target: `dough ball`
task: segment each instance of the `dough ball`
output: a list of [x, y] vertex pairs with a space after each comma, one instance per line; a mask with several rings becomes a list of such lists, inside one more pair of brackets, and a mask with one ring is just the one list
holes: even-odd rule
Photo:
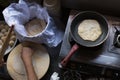
[[6, 29], [2, 29], [1, 32], [4, 33], [8, 31]]
[[2, 47], [3, 43], [0, 39], [0, 50]]
[[14, 35], [12, 35], [11, 40], [15, 41], [16, 40], [16, 36]]
[[90, 19], [85, 19], [87, 20], [84, 20], [79, 24], [78, 29], [78, 33], [80, 37], [84, 40], [94, 41], [99, 38], [99, 37], [102, 33], [100, 25], [98, 22], [98, 21]]
[[4, 36], [7, 36], [8, 32], [6, 32], [5, 31]]
[[0, 34], [0, 38], [4, 36], [4, 35], [1, 31]]
[[4, 35], [3, 37], [1, 37], [2, 42], [4, 42], [6, 38]]
[[7, 32], [9, 28], [7, 25], [4, 26], [6, 30]]
[[4, 27], [4, 24], [0, 24], [0, 27]]
[[9, 43], [9, 44], [11, 48], [14, 44], [14, 41], [12, 39]]
[[15, 35], [15, 33], [16, 32], [12, 31], [12, 35]]
[[1, 50], [2, 46], [0, 43], [0, 48]]
[[4, 44], [3, 43], [1, 39], [0, 41], [0, 45]]

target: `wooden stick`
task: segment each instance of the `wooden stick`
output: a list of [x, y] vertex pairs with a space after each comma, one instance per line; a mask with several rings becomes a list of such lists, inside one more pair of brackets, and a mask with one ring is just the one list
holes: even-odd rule
[[7, 36], [4, 43], [3, 43], [2, 47], [0, 51], [0, 61], [1, 63], [4, 56], [4, 54], [6, 50], [8, 47], [9, 42], [10, 40], [11, 34], [14, 28], [14, 26], [11, 26], [11, 27], [8, 32]]

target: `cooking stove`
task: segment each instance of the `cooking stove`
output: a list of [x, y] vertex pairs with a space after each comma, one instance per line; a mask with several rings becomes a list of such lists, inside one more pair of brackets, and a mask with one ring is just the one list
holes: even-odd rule
[[[61, 80], [97, 80], [101, 79], [106, 80], [112, 80], [116, 78], [120, 79], [120, 42], [119, 44], [120, 38], [120, 19], [116, 17], [108, 16], [105, 15], [106, 19], [108, 20], [109, 28], [109, 35], [107, 39], [104, 43], [99, 46], [93, 48], [89, 48], [81, 46], [75, 53], [71, 58], [65, 67], [58, 66], [61, 68]], [[74, 17], [78, 12], [79, 11], [72, 10], [70, 13], [67, 24], [63, 41], [61, 47], [59, 58], [59, 64], [65, 57], [69, 52], [73, 44], [75, 43], [72, 38], [70, 34], [70, 28], [71, 22]]]

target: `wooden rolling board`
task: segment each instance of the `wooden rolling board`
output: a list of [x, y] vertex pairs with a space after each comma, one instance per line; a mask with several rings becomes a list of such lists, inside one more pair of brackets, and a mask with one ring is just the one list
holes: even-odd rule
[[[11, 77], [15, 80], [27, 80], [27, 78], [25, 68], [21, 59], [21, 55], [20, 55], [22, 48], [22, 44], [20, 44], [14, 48], [9, 55], [7, 61], [7, 69]], [[31, 43], [28, 44], [34, 47], [31, 49], [33, 49], [35, 53], [33, 55], [32, 59], [34, 68], [38, 78], [40, 79], [44, 76], [47, 71], [49, 67], [50, 60], [49, 55], [46, 49], [41, 45], [40, 44], [38, 45]]]

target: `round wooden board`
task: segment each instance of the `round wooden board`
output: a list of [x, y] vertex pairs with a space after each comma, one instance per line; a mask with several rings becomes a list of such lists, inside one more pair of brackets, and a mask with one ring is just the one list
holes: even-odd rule
[[[7, 61], [7, 69], [11, 77], [15, 80], [27, 80], [27, 78], [25, 68], [21, 59], [20, 53], [21, 53], [22, 48], [22, 44], [20, 44], [14, 48], [9, 55]], [[32, 59], [34, 68], [38, 78], [40, 79], [44, 76], [48, 69], [50, 61], [49, 55], [46, 49], [41, 45], [40, 44], [38, 45], [31, 43], [28, 44], [32, 46], [33, 46], [34, 49], [33, 49], [35, 53], [33, 55]]]

